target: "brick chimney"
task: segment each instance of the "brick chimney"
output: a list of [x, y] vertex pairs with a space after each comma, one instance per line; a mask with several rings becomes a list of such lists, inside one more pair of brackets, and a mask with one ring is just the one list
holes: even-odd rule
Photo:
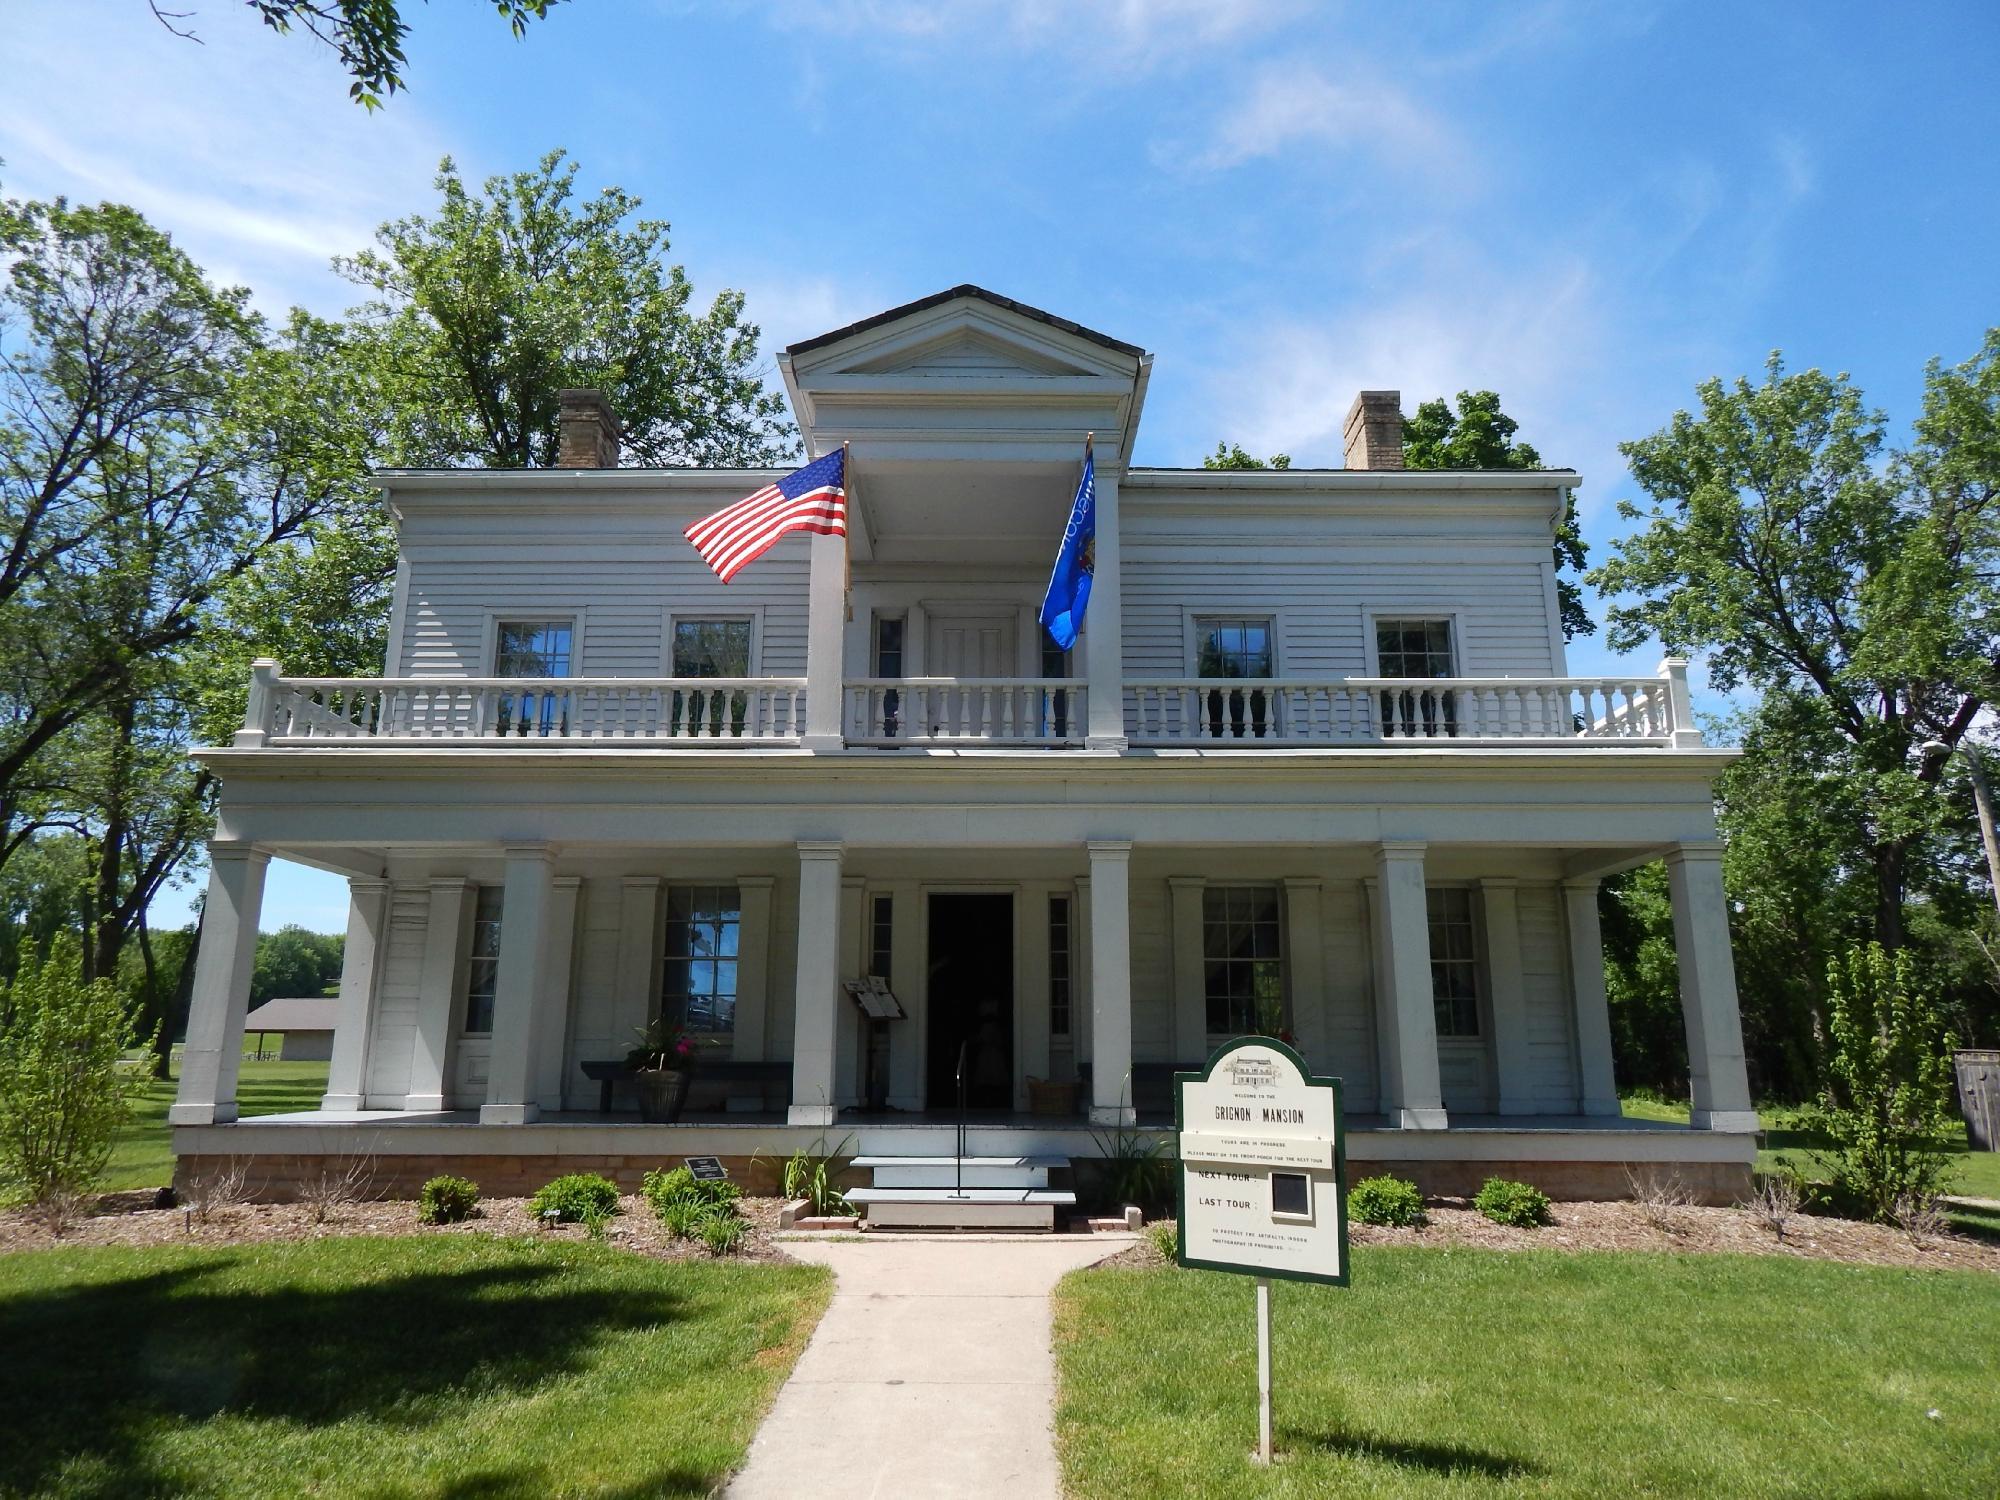
[[619, 461], [620, 428], [610, 404], [601, 391], [587, 388], [573, 388], [560, 390], [559, 444], [556, 466], [562, 468], [617, 468]]
[[1403, 446], [1403, 420], [1400, 408], [1400, 392], [1392, 390], [1364, 390], [1357, 395], [1346, 416], [1344, 426], [1345, 464], [1348, 469], [1399, 470], [1404, 467]]

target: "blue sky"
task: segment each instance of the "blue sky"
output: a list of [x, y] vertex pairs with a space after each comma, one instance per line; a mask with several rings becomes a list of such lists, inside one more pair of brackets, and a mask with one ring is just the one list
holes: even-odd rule
[[[354, 300], [326, 262], [363, 245], [381, 219], [429, 207], [435, 162], [448, 152], [473, 176], [523, 167], [558, 144], [582, 160], [584, 182], [624, 186], [674, 226], [674, 251], [702, 293], [741, 287], [770, 349], [959, 281], [975, 281], [1145, 346], [1157, 355], [1138, 461], [1189, 465], [1223, 436], [1306, 463], [1339, 463], [1341, 419], [1355, 389], [1394, 386], [1415, 402], [1464, 388], [1495, 388], [1547, 461], [1583, 471], [1579, 500], [1596, 557], [1619, 531], [1614, 502], [1634, 496], [1616, 445], [1662, 426], [1705, 376], [1757, 372], [1766, 354], [1851, 372], [1901, 435], [1917, 406], [1925, 360], [1969, 358], [1996, 306], [2000, 157], [1990, 145], [2000, 6], [1964, 5], [1306, 5], [1277, 0], [1054, 0], [728, 4], [570, 0], [516, 43], [483, 0], [411, 0], [410, 89], [372, 116], [346, 102], [344, 77], [308, 40], [271, 37], [237, 0], [179, 0], [202, 44], [172, 38], [139, 0], [72, 0], [0, 9], [0, 53], [12, 61], [0, 112], [0, 192], [129, 200], [175, 234], [213, 274], [252, 286], [262, 304], [337, 312]], [[342, 925], [338, 883], [276, 869], [265, 924]], [[1573, 671], [1608, 669], [1614, 658], [1588, 641], [1572, 650]]]

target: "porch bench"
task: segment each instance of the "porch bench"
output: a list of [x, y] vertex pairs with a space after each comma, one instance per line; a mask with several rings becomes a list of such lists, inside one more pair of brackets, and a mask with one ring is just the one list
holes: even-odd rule
[[[793, 1064], [788, 1060], [751, 1060], [717, 1059], [701, 1061], [694, 1069], [694, 1084], [716, 1080], [728, 1083], [782, 1084], [789, 1095]], [[600, 1085], [600, 1113], [612, 1113], [614, 1085], [632, 1077], [634, 1070], [626, 1060], [581, 1061], [580, 1067], [585, 1076]]]

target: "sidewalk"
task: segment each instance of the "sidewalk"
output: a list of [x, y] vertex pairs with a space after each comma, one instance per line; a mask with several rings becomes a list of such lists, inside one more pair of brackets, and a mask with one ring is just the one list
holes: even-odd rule
[[746, 1466], [725, 1493], [733, 1500], [811, 1495], [817, 1500], [872, 1500], [876, 1497], [1058, 1500], [1061, 1490], [1051, 1431], [1054, 1386], [1049, 1295], [1062, 1275], [1121, 1251], [1135, 1241], [1125, 1234], [998, 1239], [895, 1239], [789, 1243], [791, 1255], [833, 1267], [838, 1279], [831, 1305], [752, 1444]]

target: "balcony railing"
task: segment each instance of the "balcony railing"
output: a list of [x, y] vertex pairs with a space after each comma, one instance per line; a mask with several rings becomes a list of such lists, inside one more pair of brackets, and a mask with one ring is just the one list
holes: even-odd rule
[[1087, 717], [1086, 687], [1075, 681], [1032, 679], [961, 679], [923, 678], [849, 680], [846, 685], [847, 709], [844, 731], [848, 744], [867, 746], [968, 743], [1059, 747], [1083, 744]]
[[1455, 679], [1345, 678], [1326, 680], [1283, 679], [1265, 680], [1165, 679], [1127, 682], [1127, 727], [1133, 743], [1152, 745], [1244, 746], [1314, 744], [1333, 745], [1415, 741], [1670, 742], [1676, 730], [1691, 727], [1678, 723], [1667, 678]]

